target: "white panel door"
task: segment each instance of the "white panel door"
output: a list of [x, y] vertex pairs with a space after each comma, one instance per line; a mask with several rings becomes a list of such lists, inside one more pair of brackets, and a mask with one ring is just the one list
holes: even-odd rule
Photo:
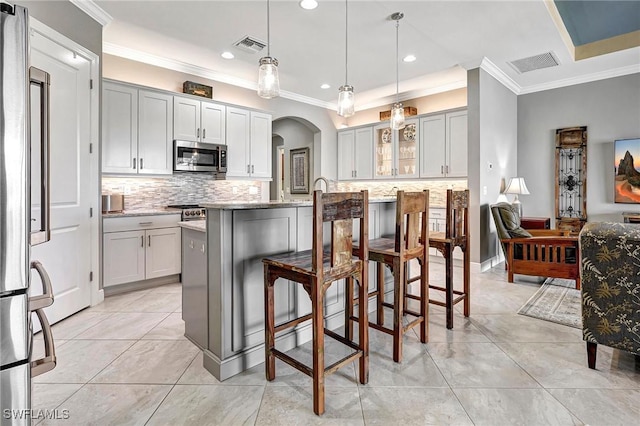
[[103, 173], [136, 174], [137, 170], [133, 160], [137, 158], [138, 114], [138, 90], [129, 86], [105, 82], [102, 89], [102, 169]]
[[[50, 159], [51, 241], [31, 248], [31, 258], [40, 260], [51, 278], [55, 303], [44, 311], [52, 324], [90, 305], [91, 297], [90, 273], [91, 269], [91, 226], [89, 210], [93, 202], [97, 207], [97, 200], [91, 200], [93, 191], [90, 171], [92, 158], [88, 148], [91, 142], [91, 93], [90, 88], [91, 62], [80, 54], [72, 55], [68, 48], [49, 39], [34, 30], [31, 36], [31, 64], [47, 72], [51, 75], [50, 100]], [[41, 294], [41, 283], [39, 277], [34, 273], [31, 278], [31, 295]], [[31, 216], [37, 217], [35, 210]]]
[[248, 168], [250, 159], [249, 155], [250, 135], [250, 115], [249, 111], [237, 108], [227, 107], [226, 115], [227, 137], [227, 177], [237, 177], [248, 176], [249, 172]]
[[131, 282], [140, 281], [145, 279], [145, 231], [128, 231], [124, 232], [105, 233], [103, 236], [103, 270], [104, 278], [103, 283], [105, 287]]
[[202, 131], [201, 138], [202, 142], [218, 144], [226, 144], [226, 106], [207, 102], [201, 102], [201, 123]]
[[369, 180], [373, 178], [373, 166], [374, 162], [373, 157], [373, 127], [366, 127], [355, 130], [354, 157], [354, 162], [355, 178], [360, 179]]
[[201, 102], [196, 100], [174, 96], [174, 139], [198, 142], [199, 140], [199, 134], [201, 125], [200, 120], [201, 119], [200, 108]]
[[466, 177], [468, 174], [468, 146], [467, 123], [467, 110], [458, 112], [446, 114], [447, 128], [447, 168], [446, 172], [448, 177]]
[[271, 178], [272, 173], [271, 160], [272, 132], [272, 118], [270, 114], [251, 112], [250, 115], [251, 124], [250, 139], [250, 154], [251, 176], [258, 178]]
[[425, 117], [420, 120], [420, 147], [419, 151], [420, 159], [420, 177], [444, 177], [445, 155], [445, 143], [446, 139], [445, 128], [445, 115], [436, 115], [434, 116]]
[[181, 273], [181, 227], [172, 228], [154, 229], [146, 231], [146, 271], [145, 275], [146, 279], [150, 279], [175, 274]]
[[350, 130], [346, 131], [338, 132], [338, 157], [337, 161], [338, 165], [338, 180], [350, 180], [354, 178], [354, 162], [355, 130]]
[[172, 140], [173, 130], [173, 96], [151, 91], [139, 90], [138, 113], [139, 120], [138, 129], [138, 173], [143, 174], [172, 174], [173, 166], [173, 144]]

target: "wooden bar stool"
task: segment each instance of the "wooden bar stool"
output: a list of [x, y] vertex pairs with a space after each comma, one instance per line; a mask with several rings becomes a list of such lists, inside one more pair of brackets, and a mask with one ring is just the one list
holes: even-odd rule
[[[429, 191], [411, 192], [398, 191], [396, 210], [396, 232], [394, 238], [380, 238], [369, 241], [369, 260], [377, 262], [377, 290], [368, 294], [377, 296], [377, 322], [369, 322], [370, 327], [393, 336], [393, 360], [401, 363], [403, 334], [420, 324], [420, 340], [424, 343], [428, 341], [428, 250], [424, 247], [429, 235], [427, 222], [429, 207]], [[413, 259], [417, 259], [422, 273], [415, 279], [420, 281], [420, 296], [408, 294], [406, 276], [408, 262]], [[394, 280], [394, 304], [384, 302], [385, 286], [384, 267], [386, 266], [392, 271]], [[393, 308], [393, 330], [384, 326], [384, 307]], [[407, 298], [418, 300], [420, 304], [419, 313], [407, 308]], [[348, 306], [347, 318], [349, 322], [348, 332], [352, 331], [352, 321], [358, 320], [352, 313], [352, 306]], [[404, 327], [403, 317], [407, 314], [416, 318]], [[347, 288], [348, 300], [354, 300], [352, 286]], [[360, 300], [358, 312], [366, 307]]]
[[[446, 329], [453, 329], [453, 306], [459, 302], [464, 300], [464, 316], [468, 317], [470, 313], [470, 251], [468, 214], [469, 200], [469, 190], [455, 191], [447, 189], [446, 224], [445, 232], [431, 232], [429, 239], [429, 246], [437, 249], [445, 257], [445, 287], [429, 285], [431, 289], [445, 291], [445, 302], [430, 299], [430, 303], [446, 307]], [[453, 290], [453, 251], [458, 246], [463, 252], [463, 291]], [[454, 300], [454, 294], [458, 296]]]
[[[344, 193], [324, 193], [314, 190], [313, 211], [313, 243], [311, 250], [263, 258], [265, 283], [265, 339], [266, 377], [269, 382], [275, 379], [275, 358], [279, 359], [313, 378], [313, 409], [318, 416], [325, 412], [325, 397], [324, 386], [325, 376], [359, 358], [359, 382], [365, 385], [368, 381], [368, 320], [367, 309], [360, 310], [358, 317], [360, 323], [358, 344], [351, 337], [345, 338], [324, 327], [323, 309], [325, 292], [332, 283], [345, 278], [348, 287], [352, 287], [354, 278], [359, 284], [360, 306], [367, 306], [368, 280], [368, 192]], [[274, 319], [274, 283], [280, 277], [302, 285], [312, 301], [312, 313], [277, 326]], [[313, 366], [309, 367], [275, 348], [275, 333], [295, 326], [308, 319], [312, 320]], [[353, 353], [326, 367], [324, 356], [324, 334], [354, 349]], [[323, 252], [323, 222], [332, 222], [331, 244], [329, 252]], [[353, 219], [359, 219], [359, 249], [353, 250]], [[347, 306], [351, 306], [351, 300], [347, 299]]]

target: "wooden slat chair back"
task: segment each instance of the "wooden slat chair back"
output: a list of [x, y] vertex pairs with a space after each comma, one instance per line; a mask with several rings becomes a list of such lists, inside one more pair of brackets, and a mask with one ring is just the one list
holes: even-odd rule
[[[265, 338], [266, 378], [270, 381], [275, 380], [275, 358], [280, 359], [313, 379], [313, 410], [318, 416], [325, 412], [325, 376], [334, 372], [358, 359], [360, 384], [366, 384], [368, 380], [368, 309], [359, 310], [358, 319], [361, 325], [357, 344], [350, 336], [346, 338], [324, 327], [324, 296], [328, 287], [337, 280], [345, 279], [348, 287], [352, 288], [354, 280], [360, 285], [360, 305], [365, 307], [368, 290], [368, 192], [336, 193], [325, 193], [314, 191], [313, 200], [312, 249], [306, 251], [273, 256], [263, 259], [265, 282]], [[274, 284], [278, 278], [285, 278], [291, 283], [301, 283], [311, 300], [312, 313], [276, 326], [274, 308]], [[275, 333], [290, 329], [307, 320], [312, 322], [313, 365], [310, 367], [275, 348]], [[329, 336], [352, 349], [352, 353], [325, 368], [324, 335]], [[323, 245], [323, 224], [331, 222], [331, 243], [326, 249]], [[359, 246], [353, 249], [353, 220], [359, 220]]]
[[445, 238], [458, 242], [463, 242], [468, 233], [469, 225], [468, 220], [469, 194], [468, 190], [460, 191], [449, 190], [447, 190], [446, 223]]
[[[428, 342], [428, 251], [425, 246], [428, 239], [428, 227], [429, 191], [411, 192], [398, 191], [397, 195], [395, 235], [393, 238], [377, 238], [369, 242], [369, 260], [377, 262], [377, 290], [368, 294], [377, 298], [377, 322], [369, 322], [369, 326], [393, 336], [393, 358], [395, 362], [402, 362], [402, 341], [404, 333], [420, 324], [420, 338], [422, 342]], [[408, 262], [413, 259], [418, 259], [421, 272], [416, 281], [420, 280], [420, 295], [410, 295], [407, 290], [406, 271]], [[384, 271], [385, 266], [392, 270], [394, 281], [394, 304], [384, 301], [385, 288]], [[384, 307], [393, 309], [393, 329], [384, 326]], [[360, 321], [352, 314], [353, 306], [349, 306], [346, 315], [346, 320], [349, 324], [347, 336], [351, 336], [352, 321]], [[418, 300], [420, 308], [416, 312], [407, 308], [406, 298]], [[416, 318], [405, 326], [402, 320], [407, 313]], [[348, 300], [354, 300], [352, 287], [347, 287]], [[358, 299], [359, 307], [366, 306]], [[363, 246], [357, 248], [362, 250]]]

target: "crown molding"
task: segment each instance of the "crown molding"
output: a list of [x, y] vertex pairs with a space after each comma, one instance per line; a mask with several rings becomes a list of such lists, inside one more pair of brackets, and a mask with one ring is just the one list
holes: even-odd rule
[[485, 71], [497, 80], [503, 85], [517, 95], [522, 94], [522, 88], [510, 77], [496, 65], [491, 61], [488, 58], [484, 57], [481, 62], [479, 67]]
[[[195, 65], [172, 59], [155, 55], [107, 42], [103, 42], [103, 53], [112, 55], [184, 73], [209, 79], [215, 81], [251, 90], [257, 91], [257, 82], [243, 79]], [[292, 92], [281, 90], [280, 97], [311, 105], [333, 110], [337, 110], [337, 105], [334, 103], [327, 102]]]
[[105, 26], [112, 22], [113, 18], [105, 11], [91, 0], [68, 0], [73, 4], [104, 27]]
[[[402, 102], [422, 97], [436, 94], [467, 87], [467, 81], [466, 80], [460, 80], [445, 84], [440, 86], [405, 92], [399, 95], [398, 100]], [[356, 106], [355, 110], [356, 112], [370, 109], [392, 104], [396, 102], [395, 94], [383, 97], [365, 104]]]
[[581, 76], [558, 80], [540, 84], [528, 86], [522, 88], [520, 94], [526, 94], [559, 88], [596, 81], [628, 75], [638, 73], [640, 73], [640, 65], [633, 65], [625, 67], [589, 74]]

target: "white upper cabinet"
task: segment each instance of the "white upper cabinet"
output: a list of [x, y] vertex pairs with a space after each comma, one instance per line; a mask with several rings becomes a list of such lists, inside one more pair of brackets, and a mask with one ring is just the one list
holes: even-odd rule
[[245, 110], [240, 108], [228, 107], [226, 111], [227, 137], [227, 177], [252, 177], [262, 179], [271, 178], [271, 160], [272, 118], [270, 114]]
[[458, 111], [449, 113], [439, 114], [420, 118], [420, 177], [467, 177], [467, 154], [468, 150], [467, 135], [467, 111]]
[[103, 173], [134, 174], [172, 174], [173, 105], [172, 96], [163, 93], [139, 89], [131, 86], [108, 82], [103, 83], [102, 133], [102, 169]]
[[108, 82], [104, 82], [102, 90], [102, 172], [107, 173], [134, 173], [138, 171], [134, 167], [134, 161], [137, 161], [138, 107], [138, 89]]
[[225, 114], [226, 106], [209, 102], [176, 96], [174, 96], [174, 128], [173, 139], [200, 142], [222, 144], [226, 144], [225, 135]]
[[355, 153], [355, 130], [338, 131], [338, 156], [337, 160], [338, 168], [338, 180], [350, 180], [354, 179], [355, 171], [354, 159]]
[[372, 179], [373, 175], [373, 127], [363, 127], [358, 129], [342, 131], [338, 133], [338, 180], [361, 180]]
[[138, 118], [138, 174], [172, 174], [173, 164], [172, 138], [173, 132], [173, 97], [162, 93], [140, 90], [138, 100], [139, 111]]

